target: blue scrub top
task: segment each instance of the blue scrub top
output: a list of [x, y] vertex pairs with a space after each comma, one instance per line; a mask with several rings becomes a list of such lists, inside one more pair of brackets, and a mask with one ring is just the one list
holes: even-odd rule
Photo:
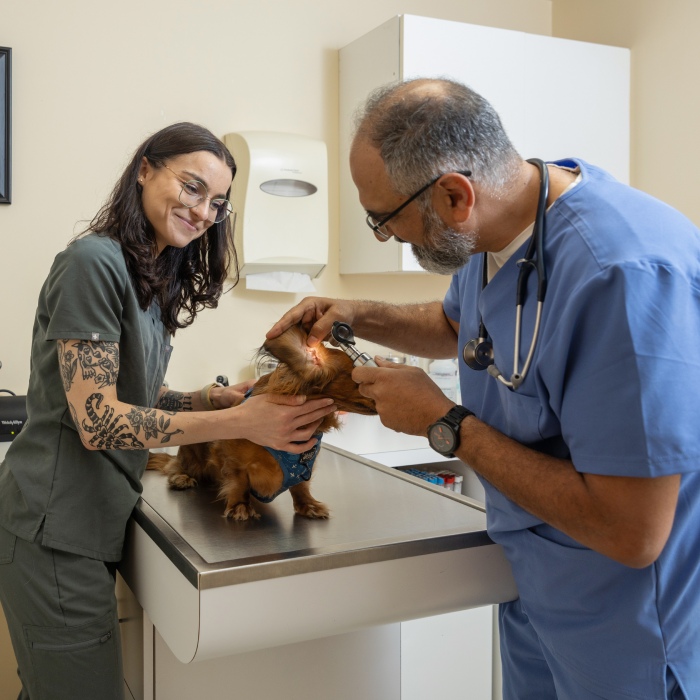
[[[489, 535], [503, 546], [511, 562], [525, 612], [543, 644], [585, 686], [607, 698], [662, 697], [667, 663], [689, 698], [700, 698], [700, 449], [698, 422], [700, 407], [700, 231], [676, 210], [641, 192], [620, 183], [605, 172], [577, 159], [557, 162], [566, 167], [581, 167], [582, 182], [557, 199], [546, 215], [545, 254], [548, 284], [539, 339], [532, 365], [524, 383], [515, 393], [485, 373], [468, 369], [460, 355], [463, 345], [478, 335], [480, 314], [493, 341], [496, 364], [507, 378], [512, 373], [517, 265], [527, 244], [508, 261], [481, 292], [481, 258], [475, 258], [454, 276], [444, 302], [446, 316], [459, 323], [460, 377], [463, 404], [487, 424], [519, 442], [572, 461], [578, 472], [643, 478], [682, 473], [676, 517], [668, 543], [656, 563], [642, 570], [628, 568], [592, 551], [518, 507], [485, 481]], [[536, 304], [536, 274], [531, 274], [523, 315], [521, 366], [532, 336]]]

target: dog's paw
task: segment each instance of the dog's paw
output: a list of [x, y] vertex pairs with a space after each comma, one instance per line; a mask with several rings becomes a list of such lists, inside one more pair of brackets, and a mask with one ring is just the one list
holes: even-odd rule
[[244, 503], [239, 503], [227, 508], [224, 513], [224, 517], [237, 521], [245, 521], [249, 519], [260, 519], [260, 514], [251, 506]]
[[188, 475], [183, 473], [170, 475], [168, 478], [168, 483], [172, 489], [183, 490], [195, 487], [197, 484], [196, 480]]
[[326, 519], [330, 517], [330, 510], [324, 503], [313, 500], [299, 504], [295, 504], [295, 512], [301, 516], [313, 519]]

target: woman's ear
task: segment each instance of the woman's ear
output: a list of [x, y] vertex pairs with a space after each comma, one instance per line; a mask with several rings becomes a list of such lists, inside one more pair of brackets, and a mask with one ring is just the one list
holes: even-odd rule
[[138, 181], [142, 186], [144, 182], [152, 170], [153, 169], [148, 159], [144, 156], [139, 167], [138, 176]]
[[467, 221], [471, 215], [475, 202], [475, 194], [473, 186], [468, 177], [459, 173], [447, 173], [438, 180], [433, 189], [432, 201], [433, 207], [436, 212], [448, 226], [455, 228]]

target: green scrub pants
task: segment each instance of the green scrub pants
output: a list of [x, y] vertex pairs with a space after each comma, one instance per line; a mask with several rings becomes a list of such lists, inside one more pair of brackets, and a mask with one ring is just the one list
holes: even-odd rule
[[114, 587], [114, 566], [104, 562], [57, 550], [23, 540], [0, 527], [0, 600], [5, 612], [23, 687], [18, 700], [123, 700], [123, 681], [121, 648]]

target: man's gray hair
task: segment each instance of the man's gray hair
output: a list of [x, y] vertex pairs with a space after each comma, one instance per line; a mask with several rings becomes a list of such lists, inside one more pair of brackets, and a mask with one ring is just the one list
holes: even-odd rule
[[498, 115], [489, 102], [465, 85], [449, 79], [416, 79], [377, 88], [368, 98], [364, 106], [355, 116], [355, 140], [366, 139], [379, 150], [392, 183], [399, 193], [408, 195], [442, 173], [471, 170], [473, 182], [495, 191], [504, 187], [517, 173], [521, 159], [508, 137]]

